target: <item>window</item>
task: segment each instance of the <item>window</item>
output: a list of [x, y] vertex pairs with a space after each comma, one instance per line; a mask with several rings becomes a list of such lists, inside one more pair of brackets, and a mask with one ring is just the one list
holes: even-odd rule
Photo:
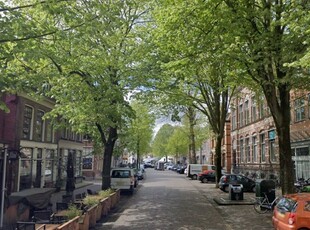
[[25, 106], [24, 110], [24, 114], [23, 129], [23, 133], [22, 135], [24, 139], [26, 139], [30, 140], [32, 137], [32, 131], [33, 115], [33, 109], [29, 106]]
[[297, 99], [294, 101], [294, 105], [295, 119], [296, 122], [300, 121], [305, 119], [305, 103], [304, 99], [300, 98], [302, 99]]
[[269, 150], [270, 156], [270, 160], [273, 162], [277, 161], [275, 151], [275, 137], [276, 133], [275, 130], [272, 130], [268, 132], [269, 144]]
[[255, 99], [256, 98], [252, 97], [251, 102], [251, 121], [253, 122], [257, 120], [257, 118], [256, 111], [257, 113], [256, 108], [256, 104]]
[[93, 156], [87, 156], [85, 157], [84, 155], [83, 160], [83, 167], [81, 168], [91, 170], [93, 169]]
[[239, 105], [239, 126], [242, 127], [243, 125], [243, 118], [244, 120], [243, 115], [243, 105]]
[[261, 162], [265, 162], [266, 161], [265, 150], [265, 134], [260, 134], [260, 152]]
[[250, 149], [249, 138], [246, 138], [245, 141], [245, 151], [246, 161], [249, 162], [250, 162], [250, 157], [251, 159], [250, 153]]
[[234, 109], [232, 109], [232, 120], [231, 118], [232, 130], [233, 130], [237, 128], [236, 123], [236, 110]]
[[46, 151], [45, 162], [46, 160], [45, 169], [45, 173], [44, 171], [45, 177], [45, 182], [49, 182], [53, 181], [54, 176], [55, 178], [55, 173], [53, 169], [55, 153], [54, 154], [54, 150], [51, 149], [47, 149]]
[[21, 151], [21, 155], [20, 174], [20, 186], [19, 190], [23, 190], [26, 189], [31, 188], [32, 182], [32, 167], [33, 167], [32, 163], [33, 153], [33, 149], [29, 148], [23, 148]]
[[53, 130], [52, 126], [50, 122], [47, 122], [46, 125], [46, 141], [48, 142], [52, 142], [53, 140]]
[[296, 150], [296, 156], [309, 156], [309, 148], [307, 147], [298, 147], [300, 148], [296, 148], [295, 152]]
[[264, 118], [266, 114], [265, 113], [265, 106], [264, 101], [265, 101], [263, 96], [261, 96], [258, 103], [258, 118], [260, 119]]
[[244, 105], [244, 123], [245, 125], [249, 124], [250, 120], [249, 107], [249, 101], [246, 101]]
[[240, 161], [243, 162], [244, 162], [244, 150], [243, 141], [241, 138], [240, 143]]
[[44, 123], [43, 119], [44, 113], [44, 112], [39, 110], [37, 111], [36, 122], [36, 126], [35, 130], [36, 138], [38, 141], [42, 141], [43, 139]]
[[275, 144], [274, 140], [272, 141], [270, 141], [269, 144], [270, 158], [271, 161], [273, 162], [277, 161], [275, 151]]
[[252, 138], [252, 150], [253, 162], [257, 162], [257, 138], [258, 137], [254, 136]]

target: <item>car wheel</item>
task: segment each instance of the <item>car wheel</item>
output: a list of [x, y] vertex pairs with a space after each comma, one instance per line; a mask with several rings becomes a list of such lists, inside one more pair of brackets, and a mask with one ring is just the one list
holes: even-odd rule
[[197, 180], [197, 175], [193, 175], [192, 178], [193, 180]]
[[207, 178], [203, 178], [202, 181], [204, 183], [208, 183], [208, 179]]
[[228, 193], [229, 191], [229, 186], [225, 186], [224, 188], [224, 192]]

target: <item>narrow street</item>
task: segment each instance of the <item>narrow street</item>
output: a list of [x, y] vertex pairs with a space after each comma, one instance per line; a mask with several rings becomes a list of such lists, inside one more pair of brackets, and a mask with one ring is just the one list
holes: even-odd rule
[[[184, 176], [171, 171], [157, 171], [153, 169], [147, 169], [147, 179], [140, 182], [138, 187], [133, 196], [126, 194], [122, 194], [120, 203], [108, 216], [96, 225], [96, 230], [111, 229], [161, 229], [200, 230], [204, 229], [213, 230], [217, 229], [226, 230], [234, 230], [245, 229], [262, 230], [272, 229], [271, 218], [271, 213], [260, 215], [254, 212], [252, 205], [231, 205], [219, 206], [213, 201], [213, 197], [217, 194], [220, 196], [229, 196], [215, 188], [214, 184], [203, 184], [198, 181], [192, 181]], [[255, 196], [250, 193], [249, 196]]]

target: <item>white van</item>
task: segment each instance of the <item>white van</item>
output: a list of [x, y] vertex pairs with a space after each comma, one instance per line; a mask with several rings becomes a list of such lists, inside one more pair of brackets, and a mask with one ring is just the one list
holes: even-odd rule
[[202, 164], [188, 164], [187, 167], [187, 177], [189, 177], [194, 180], [196, 180], [198, 178], [198, 174], [205, 170], [215, 170], [215, 166], [214, 165]]
[[114, 189], [119, 189], [122, 191], [129, 191], [132, 195], [134, 191], [135, 179], [134, 174], [134, 170], [130, 168], [113, 168], [115, 169], [111, 169], [111, 188]]

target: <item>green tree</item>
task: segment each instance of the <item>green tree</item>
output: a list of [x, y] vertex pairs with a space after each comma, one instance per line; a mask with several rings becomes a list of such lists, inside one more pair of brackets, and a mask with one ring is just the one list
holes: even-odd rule
[[238, 77], [244, 79], [250, 77], [257, 86], [261, 87], [269, 107], [270, 111], [275, 123], [279, 145], [280, 171], [280, 181], [283, 194], [294, 192], [294, 178], [290, 138], [290, 93], [292, 89], [300, 88], [303, 85], [309, 85], [309, 78], [304, 78], [302, 72], [299, 68], [290, 67], [290, 64], [295, 62], [305, 55], [309, 46], [309, 18], [310, 3], [307, 1], [270, 1], [260, 0], [250, 1], [240, 0], [236, 1], [226, 0], [224, 1], [213, 1], [214, 5], [210, 2], [206, 3], [206, 7], [214, 11], [213, 20], [221, 21], [217, 25], [222, 28], [223, 33], [227, 34], [225, 44], [230, 47], [227, 51], [227, 56], [233, 57], [239, 62], [239, 68], [242, 68], [244, 74]]
[[[216, 155], [217, 177], [219, 181], [221, 173], [221, 145], [224, 132], [224, 126], [227, 119], [228, 112], [229, 100], [234, 91], [235, 83], [237, 72], [234, 60], [226, 57], [226, 49], [223, 49], [223, 42], [225, 34], [220, 36], [220, 30], [209, 17], [210, 11], [204, 7], [206, 3], [200, 2], [195, 2], [191, 3], [182, 1], [158, 1], [159, 3], [155, 9], [153, 16], [156, 24], [156, 29], [153, 30], [153, 37], [152, 44], [158, 54], [158, 58], [157, 63], [160, 63], [161, 76], [158, 79], [159, 84], [157, 85], [159, 90], [165, 89], [164, 93], [170, 95], [175, 94], [180, 103], [190, 108], [188, 116], [194, 118], [193, 114], [199, 111], [207, 117], [211, 128], [216, 138]], [[191, 153], [193, 164], [196, 160], [195, 155]], [[218, 34], [210, 33], [214, 31]], [[194, 124], [193, 118], [191, 123]]]
[[166, 159], [168, 159], [167, 157], [170, 153], [169, 151], [168, 153], [167, 144], [169, 139], [173, 133], [174, 129], [174, 128], [172, 125], [168, 124], [164, 124], [164, 125], [160, 127], [160, 128], [156, 134], [152, 144], [152, 154], [153, 152], [154, 156], [161, 157], [166, 157]]
[[178, 159], [183, 156], [183, 157], [187, 155], [188, 153], [189, 139], [186, 131], [188, 130], [184, 127], [180, 126], [175, 126], [174, 130], [172, 134], [168, 140], [166, 148], [168, 153], [169, 153], [177, 159]]
[[[133, 112], [125, 98], [128, 94], [137, 84], [134, 77], [136, 72], [134, 64], [139, 44], [139, 37], [135, 30], [141, 21], [147, 5], [130, 0], [126, 1], [56, 1], [46, 1], [46, 4], [35, 4], [31, 7], [25, 7], [21, 10], [23, 17], [28, 19], [28, 25], [32, 25], [32, 31], [42, 31], [46, 30], [50, 32], [33, 39], [29, 39], [17, 44], [21, 48], [19, 52], [14, 53], [14, 59], [8, 63], [5, 74], [9, 75], [20, 76], [18, 80], [19, 84], [29, 85], [36, 95], [46, 95], [54, 99], [56, 103], [55, 109], [49, 114], [49, 118], [54, 118], [55, 123], [61, 121], [64, 126], [68, 123], [76, 131], [89, 134], [103, 152], [103, 172], [102, 189], [110, 187], [110, 171], [112, 154], [118, 135], [118, 131], [124, 122], [132, 117]], [[21, 4], [27, 1], [16, 1]]]
[[140, 166], [140, 162], [141, 156], [145, 155], [150, 152], [151, 148], [150, 146], [152, 139], [153, 135], [153, 131], [155, 123], [155, 118], [154, 116], [145, 105], [142, 104], [137, 101], [134, 101], [130, 104], [135, 112], [135, 116], [134, 119], [130, 120], [129, 124], [126, 131], [124, 138], [127, 145], [127, 150], [137, 154], [137, 163], [136, 167], [139, 168]]

